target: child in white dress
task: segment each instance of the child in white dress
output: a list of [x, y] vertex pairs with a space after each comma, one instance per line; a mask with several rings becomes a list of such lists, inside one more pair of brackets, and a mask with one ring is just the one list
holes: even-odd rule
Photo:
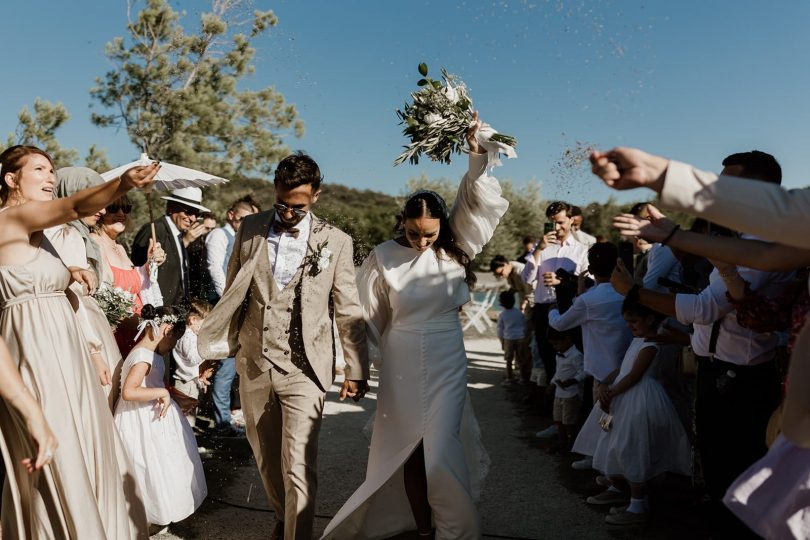
[[148, 520], [152, 525], [163, 526], [185, 519], [197, 509], [207, 494], [206, 483], [193, 432], [177, 404], [172, 401], [163, 381], [164, 365], [162, 355], [170, 352], [176, 343], [179, 327], [175, 327], [179, 313], [172, 307], [156, 308], [148, 304], [143, 307], [137, 343], [123, 363], [121, 397], [116, 408], [114, 419], [124, 446], [134, 468], [135, 480], [144, 499]]
[[[600, 396], [574, 445], [574, 451], [593, 456], [593, 467], [609, 478], [613, 484], [604, 493], [588, 498], [589, 504], [609, 504], [618, 501], [623, 497], [616, 484], [627, 481], [630, 487], [630, 505], [616, 508], [605, 519], [612, 525], [633, 525], [643, 523], [647, 520], [649, 505], [646, 490], [646, 482], [663, 473], [670, 472], [686, 475], [691, 475], [691, 458], [689, 441], [675, 409], [662, 386], [653, 377], [655, 370], [649, 369], [657, 354], [658, 346], [645, 340], [656, 335], [663, 316], [637, 303], [625, 301], [622, 313], [634, 337], [627, 351], [614, 381], [607, 392]], [[586, 431], [599, 424], [603, 429], [597, 438]]]

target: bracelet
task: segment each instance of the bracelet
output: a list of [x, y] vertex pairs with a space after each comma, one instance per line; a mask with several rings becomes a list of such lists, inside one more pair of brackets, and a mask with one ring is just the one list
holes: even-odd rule
[[680, 230], [680, 225], [676, 224], [669, 234], [666, 237], [660, 244], [666, 246], [668, 243], [673, 237], [678, 230]]
[[638, 284], [634, 284], [627, 293], [626, 297], [626, 301], [630, 303], [639, 303], [639, 295], [640, 287]]

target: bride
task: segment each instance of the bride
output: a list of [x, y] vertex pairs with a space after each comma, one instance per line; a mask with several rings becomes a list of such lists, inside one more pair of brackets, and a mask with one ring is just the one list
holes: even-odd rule
[[[486, 455], [477, 436], [474, 444], [462, 444], [468, 425], [476, 436], [478, 428], [471, 411], [466, 384], [466, 358], [458, 309], [470, 300], [470, 288], [476, 280], [470, 263], [487, 243], [508, 206], [496, 179], [486, 173], [500, 151], [513, 157], [514, 151], [488, 140], [493, 130], [476, 119], [473, 127], [468, 131], [469, 169], [461, 182], [452, 212], [437, 193], [422, 190], [410, 196], [399, 219], [400, 237], [377, 246], [366, 260], [359, 275], [359, 292], [370, 341], [380, 350], [381, 360], [377, 407], [366, 478], [327, 527], [323, 538], [384, 538], [416, 529], [422, 538], [480, 538], [480, 525], [473, 492], [473, 481], [484, 472]], [[472, 456], [468, 465], [465, 453]]]

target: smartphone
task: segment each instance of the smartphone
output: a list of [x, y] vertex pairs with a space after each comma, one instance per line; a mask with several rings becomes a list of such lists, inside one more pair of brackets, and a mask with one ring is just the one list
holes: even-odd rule
[[544, 225], [543, 232], [544, 236], [552, 232], [554, 232], [554, 225], [556, 224], [549, 222], [545, 222]]

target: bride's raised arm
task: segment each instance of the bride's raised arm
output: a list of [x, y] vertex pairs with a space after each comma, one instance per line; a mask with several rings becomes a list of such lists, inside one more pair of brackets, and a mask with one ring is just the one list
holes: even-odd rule
[[[450, 215], [450, 223], [457, 244], [472, 260], [491, 238], [502, 217], [507, 211], [509, 204], [501, 195], [501, 188], [496, 178], [487, 172], [498, 163], [498, 154], [502, 145], [488, 140], [494, 131], [487, 125], [478, 120], [476, 114], [476, 123], [470, 130], [467, 137], [469, 148], [469, 169], [462, 179]], [[508, 155], [512, 156], [515, 152], [508, 146]]]

